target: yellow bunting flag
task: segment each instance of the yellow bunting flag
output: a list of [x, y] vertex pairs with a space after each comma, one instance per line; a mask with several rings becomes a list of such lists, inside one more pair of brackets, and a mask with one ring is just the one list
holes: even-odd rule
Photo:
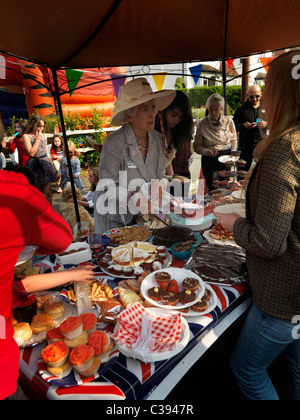
[[157, 89], [159, 91], [163, 89], [164, 81], [165, 83], [166, 74], [165, 72], [154, 75], [153, 74], [153, 78]]

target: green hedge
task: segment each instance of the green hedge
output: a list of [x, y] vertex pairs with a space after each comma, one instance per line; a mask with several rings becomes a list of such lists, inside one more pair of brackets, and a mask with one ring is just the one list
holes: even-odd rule
[[[190, 100], [192, 108], [198, 108], [205, 107], [207, 99], [213, 94], [217, 93], [223, 96], [223, 86], [213, 86], [209, 87], [197, 87], [189, 89], [185, 88], [179, 89], [186, 93]], [[232, 115], [235, 111], [241, 104], [241, 86], [227, 86], [227, 96], [228, 110], [228, 114]]]

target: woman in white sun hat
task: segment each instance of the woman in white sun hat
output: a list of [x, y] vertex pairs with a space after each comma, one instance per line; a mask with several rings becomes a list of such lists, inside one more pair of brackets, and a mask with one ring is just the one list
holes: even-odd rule
[[[95, 212], [95, 232], [102, 233], [113, 228], [131, 224], [137, 209], [145, 214], [148, 210], [148, 204], [143, 200], [141, 195], [138, 191], [142, 184], [157, 180], [162, 180], [165, 174], [166, 157], [161, 135], [154, 130], [155, 120], [157, 112], [166, 108], [175, 98], [176, 91], [168, 90], [153, 92], [149, 84], [145, 78], [137, 78], [127, 83], [121, 87], [114, 108], [111, 124], [122, 127], [106, 138], [103, 146], [99, 166], [99, 182], [94, 196]], [[160, 186], [162, 181], [153, 182], [156, 187]]]

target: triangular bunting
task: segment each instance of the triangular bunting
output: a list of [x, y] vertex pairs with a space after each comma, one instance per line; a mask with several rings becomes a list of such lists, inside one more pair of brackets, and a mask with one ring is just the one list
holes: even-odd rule
[[202, 64], [195, 66], [189, 68], [190, 72], [193, 77], [195, 85], [197, 85], [199, 79], [202, 72]]
[[68, 86], [70, 93], [70, 98], [74, 92], [74, 88], [75, 90], [83, 74], [83, 72], [82, 71], [70, 69], [66, 69], [66, 74], [68, 85]]
[[265, 69], [266, 72], [268, 72], [269, 67], [270, 63], [274, 60], [275, 57], [264, 57], [260, 58], [260, 60]]
[[227, 65], [229, 69], [230, 69], [234, 61], [234, 59], [229, 59], [231, 60], [226, 60]]
[[156, 75], [153, 75], [153, 77], [157, 90], [159, 91], [163, 89], [164, 81], [165, 83], [166, 74], [167, 73], [163, 72]]
[[111, 74], [111, 77], [113, 85], [115, 92], [116, 97], [118, 96], [119, 90], [122, 85], [125, 84], [127, 77], [127, 75], [115, 74]]

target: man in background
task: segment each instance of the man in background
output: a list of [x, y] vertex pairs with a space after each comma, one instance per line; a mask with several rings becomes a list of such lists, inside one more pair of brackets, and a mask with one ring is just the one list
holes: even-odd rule
[[258, 85], [251, 85], [248, 90], [246, 102], [239, 107], [235, 112], [233, 119], [235, 124], [237, 133], [239, 133], [239, 139], [238, 148], [241, 152], [240, 158], [246, 161], [245, 171], [249, 171], [252, 161], [253, 151], [257, 144], [259, 142], [265, 138], [267, 134], [267, 122], [263, 120], [262, 116], [261, 101], [262, 92]]

